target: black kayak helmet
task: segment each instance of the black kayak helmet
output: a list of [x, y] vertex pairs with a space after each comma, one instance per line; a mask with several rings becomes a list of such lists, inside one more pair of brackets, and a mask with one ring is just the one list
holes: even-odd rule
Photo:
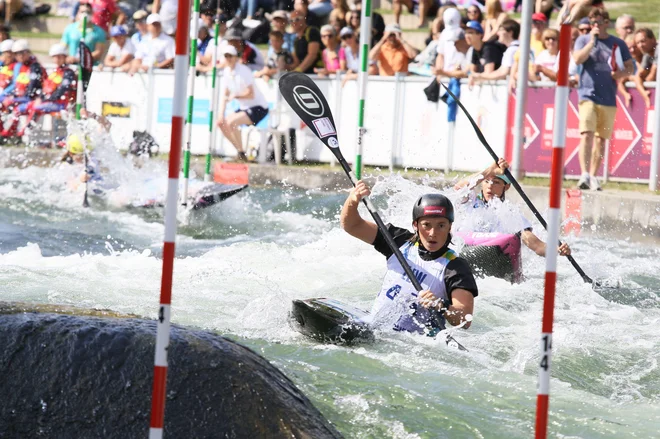
[[424, 216], [435, 216], [447, 218], [452, 224], [454, 221], [454, 207], [450, 200], [445, 196], [441, 194], [424, 194], [415, 203], [413, 209], [413, 222]]

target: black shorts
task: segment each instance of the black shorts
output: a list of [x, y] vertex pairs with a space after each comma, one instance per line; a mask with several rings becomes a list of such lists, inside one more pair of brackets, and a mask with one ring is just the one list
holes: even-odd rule
[[259, 106], [255, 106], [249, 108], [245, 110], [237, 110], [236, 113], [240, 112], [244, 112], [247, 114], [253, 125], [257, 125], [268, 113], [268, 108], [263, 107]]

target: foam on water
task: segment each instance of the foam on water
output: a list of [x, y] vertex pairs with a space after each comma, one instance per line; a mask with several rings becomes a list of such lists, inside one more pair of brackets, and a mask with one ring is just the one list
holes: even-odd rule
[[[378, 343], [354, 348], [319, 345], [307, 339], [289, 327], [288, 314], [293, 299], [326, 296], [369, 309], [385, 272], [384, 257], [339, 229], [337, 215], [345, 195], [294, 190], [253, 189], [190, 218], [178, 239], [179, 256], [175, 264], [172, 321], [218, 331], [249, 345], [284, 370], [347, 437], [435, 438], [440, 437], [529, 437], [533, 430], [542, 307], [544, 260], [524, 250], [525, 282], [516, 286], [494, 278], [480, 280], [474, 323], [469, 331], [454, 330], [453, 334], [470, 352], [451, 351], [439, 340], [385, 331], [377, 332]], [[599, 237], [582, 237], [569, 240], [583, 269], [594, 277], [618, 275], [629, 291], [597, 293], [583, 283], [567, 261], [560, 261], [556, 303], [550, 429], [561, 437], [654, 437], [660, 418], [660, 338], [658, 334], [660, 267], [657, 248]], [[0, 210], [0, 225], [22, 226], [29, 223], [39, 231], [70, 228], [82, 235], [93, 232], [103, 244], [91, 253], [85, 241], [75, 234], [71, 236], [73, 251], [60, 255], [42, 251], [43, 241], [6, 247], [0, 242], [0, 300], [18, 300], [95, 307], [156, 317], [162, 262], [159, 258], [163, 229], [159, 218], [131, 210], [82, 209], [78, 195], [65, 194], [57, 180], [69, 171], [65, 168], [27, 170], [0, 170], [0, 199], [12, 203]], [[410, 206], [420, 194], [433, 190], [396, 176], [380, 180], [372, 192], [385, 221], [410, 228]], [[537, 223], [534, 231], [545, 237]]]

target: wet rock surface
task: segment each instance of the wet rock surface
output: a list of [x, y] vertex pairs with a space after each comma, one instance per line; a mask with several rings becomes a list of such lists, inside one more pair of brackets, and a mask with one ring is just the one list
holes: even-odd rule
[[[127, 317], [118, 318], [113, 312], [78, 310], [68, 307], [40, 306], [0, 303], [0, 437], [95, 438], [131, 438], [147, 436], [150, 416], [156, 322]], [[169, 367], [165, 421], [165, 437], [178, 438], [337, 438], [341, 436], [292, 382], [266, 360], [247, 348], [213, 333], [173, 326], [169, 351]]]

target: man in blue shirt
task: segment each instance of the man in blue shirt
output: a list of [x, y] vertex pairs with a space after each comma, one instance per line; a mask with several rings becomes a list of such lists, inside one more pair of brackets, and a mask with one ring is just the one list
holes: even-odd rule
[[67, 64], [77, 64], [79, 61], [79, 43], [82, 38], [82, 30], [83, 18], [87, 16], [87, 27], [85, 39], [86, 46], [90, 49], [95, 65], [99, 64], [106, 48], [107, 40], [105, 31], [100, 27], [92, 23], [92, 10], [90, 5], [86, 3], [81, 3], [78, 12], [76, 22], [72, 23], [66, 27], [61, 40], [62, 44], [66, 46], [68, 50]]
[[611, 137], [616, 111], [617, 80], [633, 74], [633, 61], [626, 43], [619, 38], [609, 35], [607, 31], [610, 21], [608, 12], [598, 8], [592, 8], [589, 17], [592, 28], [590, 33], [577, 38], [574, 48], [573, 59], [578, 66], [582, 66], [578, 88], [579, 104], [579, 127], [581, 135], [579, 158], [582, 174], [577, 187], [581, 189], [602, 190], [595, 176], [602, 162], [605, 143]]

